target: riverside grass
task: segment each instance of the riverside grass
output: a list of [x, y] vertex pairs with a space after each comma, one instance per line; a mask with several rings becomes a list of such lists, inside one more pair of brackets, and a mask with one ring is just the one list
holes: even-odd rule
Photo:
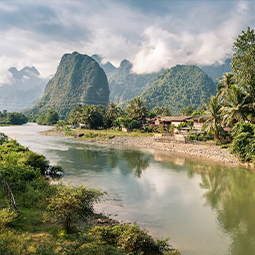
[[[45, 135], [55, 136], [53, 135], [59, 136], [63, 136], [76, 137], [81, 140], [94, 141], [108, 141], [116, 137], [152, 137], [155, 135], [152, 133], [142, 133], [142, 132], [138, 130], [134, 132], [123, 132], [119, 130], [112, 129], [104, 130], [99, 130], [79, 129], [72, 129], [64, 127], [65, 128], [54, 128], [50, 130], [41, 132], [39, 132]], [[80, 134], [84, 135], [78, 137], [78, 135], [82, 135]]]

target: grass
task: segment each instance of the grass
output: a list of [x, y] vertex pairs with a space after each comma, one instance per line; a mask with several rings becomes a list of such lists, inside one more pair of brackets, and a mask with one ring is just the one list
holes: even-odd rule
[[49, 135], [63, 135], [71, 137], [74, 137], [79, 134], [83, 134], [83, 136], [77, 137], [81, 140], [98, 141], [107, 141], [112, 139], [117, 136], [132, 137], [149, 137], [155, 135], [152, 133], [144, 133], [140, 130], [134, 131], [129, 133], [118, 130], [106, 129], [108, 130], [99, 130], [79, 129], [74, 129], [64, 132], [68, 129], [65, 127], [62, 129], [56, 128], [48, 131], [40, 132]]
[[129, 132], [129, 133], [121, 131], [108, 129], [106, 130], [95, 130], [81, 129], [77, 129], [73, 132], [80, 133], [82, 133], [87, 134], [91, 132], [94, 132], [92, 133], [100, 135], [117, 136], [125, 136], [136, 137], [153, 136], [153, 133], [149, 133], [133, 132]]

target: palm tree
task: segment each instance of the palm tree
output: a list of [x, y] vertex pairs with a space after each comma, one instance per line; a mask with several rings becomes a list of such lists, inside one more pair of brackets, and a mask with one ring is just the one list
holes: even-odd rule
[[88, 125], [89, 129], [90, 129], [94, 128], [94, 124], [97, 117], [97, 113], [96, 108], [94, 105], [86, 105], [83, 110], [82, 117], [82, 121]]
[[128, 107], [127, 106], [128, 117], [134, 119], [138, 120], [136, 119], [142, 118], [142, 119], [146, 118], [149, 112], [148, 108], [145, 106], [144, 106], [140, 96], [137, 97], [130, 101]]
[[225, 97], [225, 103], [223, 108], [222, 109], [223, 123], [227, 126], [228, 126], [233, 123], [233, 119], [238, 119], [244, 122], [247, 118], [247, 114], [249, 105], [248, 106], [249, 100], [249, 94], [243, 92], [241, 88], [237, 86], [233, 85], [232, 84], [231, 88]]
[[72, 124], [76, 124], [81, 122], [82, 116], [83, 108], [82, 104], [77, 104], [77, 107], [71, 110], [71, 111], [68, 118], [70, 123]]
[[234, 75], [231, 73], [224, 73], [222, 78], [219, 78], [219, 84], [217, 84], [217, 88], [218, 92], [217, 95], [220, 100], [222, 100], [228, 93], [231, 88], [232, 85], [234, 85]]
[[112, 100], [112, 102], [108, 104], [108, 108], [105, 115], [110, 121], [111, 119], [111, 121], [113, 124], [115, 120], [123, 114], [123, 110], [119, 107], [117, 107], [117, 103], [116, 105]]
[[213, 131], [214, 133], [214, 138], [218, 140], [219, 140], [220, 129], [221, 130], [222, 130], [221, 123], [222, 119], [221, 114], [221, 105], [218, 99], [218, 97], [214, 96], [210, 96], [212, 97], [208, 100], [206, 101], [205, 99], [206, 111], [206, 115], [208, 115], [208, 118], [204, 124], [203, 123], [202, 129], [208, 132]]

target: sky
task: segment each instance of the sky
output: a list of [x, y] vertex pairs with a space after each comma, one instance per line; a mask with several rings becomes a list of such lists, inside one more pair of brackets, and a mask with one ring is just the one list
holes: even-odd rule
[[65, 1], [61, 0], [46, 0], [42, 1], [26, 0], [0, 0], [0, 84], [11, 83], [11, 77], [8, 69], [13, 66], [19, 70], [26, 66], [35, 66], [44, 78], [55, 73], [58, 65], [64, 53], [71, 53], [75, 51], [89, 55], [98, 54], [103, 56], [105, 62], [109, 61], [117, 67], [124, 58], [133, 63], [133, 73], [149, 73], [159, 71], [163, 68], [170, 68], [178, 64], [187, 64], [208, 65], [221, 63], [227, 58], [231, 57], [233, 43], [242, 30], [246, 31], [248, 26], [255, 29], [255, 1], [229, 0], [200, 0], [196, 1], [190, 0], [76, 0]]

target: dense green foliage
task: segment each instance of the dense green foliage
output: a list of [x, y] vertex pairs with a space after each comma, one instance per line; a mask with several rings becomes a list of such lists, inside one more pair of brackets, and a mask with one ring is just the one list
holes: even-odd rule
[[123, 60], [120, 65], [120, 67], [113, 71], [108, 75], [109, 86], [110, 90], [110, 101], [113, 101], [118, 104], [125, 101], [129, 101], [140, 94], [153, 83], [154, 79], [157, 77], [158, 73], [146, 74], [136, 74], [132, 72], [132, 65], [128, 60]]
[[255, 131], [255, 126], [249, 123], [241, 122], [240, 122], [236, 124], [235, 125], [232, 131], [233, 139], [230, 149], [231, 152], [236, 154], [238, 158], [242, 161], [250, 162], [255, 160], [255, 135], [254, 137]]
[[62, 58], [55, 75], [48, 83], [43, 96], [29, 112], [35, 114], [45, 114], [48, 109], [54, 109], [60, 114], [60, 118], [67, 117], [70, 112], [78, 103], [96, 105], [102, 104], [106, 106], [109, 101], [109, 88], [106, 76], [103, 70], [95, 60], [88, 56], [80, 54], [76, 51], [71, 54], [65, 54]]
[[157, 106], [153, 108], [152, 111], [154, 114], [155, 112], [155, 116], [153, 117], [161, 115], [162, 116], [171, 116], [171, 113], [168, 107], [163, 106], [159, 107]]
[[69, 182], [68, 186], [61, 184], [58, 185], [54, 194], [48, 199], [49, 203], [47, 206], [47, 210], [45, 216], [46, 219], [50, 219], [57, 220], [61, 221], [68, 233], [71, 231], [71, 225], [79, 220], [86, 220], [86, 217], [94, 212], [93, 205], [99, 197], [103, 195], [104, 193], [98, 190], [90, 189], [86, 188], [81, 185], [81, 186], [75, 188], [71, 187]]
[[36, 120], [37, 124], [40, 125], [52, 125], [57, 124], [57, 123], [59, 119], [59, 118], [58, 114], [56, 110], [48, 110], [48, 113], [47, 114], [43, 114], [39, 116]]
[[[82, 106], [81, 104], [78, 104], [76, 108], [73, 109], [70, 113], [68, 118], [68, 122], [74, 125], [81, 123], [86, 125], [87, 128], [92, 129], [97, 129], [98, 127], [102, 127], [104, 126], [105, 114], [106, 111], [104, 107], [100, 105], [97, 106], [93, 105], [86, 105]], [[113, 122], [105, 120], [107, 121], [106, 122], [111, 124]]]
[[210, 77], [204, 73], [201, 69], [196, 66], [190, 65], [185, 66], [183, 65], [178, 65], [162, 72], [155, 80], [152, 85], [141, 94], [141, 98], [144, 100], [147, 107], [152, 108], [156, 106], [164, 106], [169, 108], [170, 112], [174, 115], [178, 115], [181, 109], [187, 107], [188, 105], [192, 105], [196, 108], [203, 104], [203, 100], [208, 98], [212, 95], [216, 95], [216, 86]]
[[242, 34], [238, 36], [238, 37], [234, 43], [233, 47], [235, 51], [231, 60], [231, 68], [235, 79], [241, 87], [243, 87], [248, 93], [254, 92], [255, 82], [255, 53], [254, 55], [255, 49], [255, 35], [254, 30], [249, 27], [248, 27], [247, 31], [242, 31]]
[[[179, 254], [179, 252], [171, 253], [169, 251], [169, 245], [167, 244], [167, 240], [155, 240], [151, 238], [145, 230], [141, 230], [136, 224], [132, 226], [124, 225], [121, 226], [117, 225], [111, 228], [109, 227], [96, 227], [93, 231], [94, 235], [102, 237], [105, 242], [110, 245], [116, 245], [129, 254], [145, 254], [149, 255], [158, 254]], [[168, 252], [170, 253], [164, 253]]]
[[2, 113], [0, 110], [0, 125], [21, 125], [27, 123], [28, 119], [25, 115], [17, 112], [7, 112], [5, 109]]
[[141, 99], [141, 97], [137, 97], [135, 98], [129, 102], [127, 109], [128, 115], [128, 117], [136, 120], [141, 119], [145, 119], [147, 117], [149, 112], [148, 108], [144, 105], [144, 103]]
[[182, 116], [191, 116], [195, 110], [195, 107], [191, 105], [186, 106], [188, 107], [182, 108], [180, 112]]
[[214, 138], [218, 140], [220, 139], [220, 133], [222, 130], [222, 122], [221, 109], [221, 105], [217, 97], [213, 96], [210, 99], [205, 102], [206, 104], [206, 114], [208, 117], [205, 123], [203, 124], [202, 129], [203, 130], [207, 131], [208, 133], [212, 131], [214, 132]]

